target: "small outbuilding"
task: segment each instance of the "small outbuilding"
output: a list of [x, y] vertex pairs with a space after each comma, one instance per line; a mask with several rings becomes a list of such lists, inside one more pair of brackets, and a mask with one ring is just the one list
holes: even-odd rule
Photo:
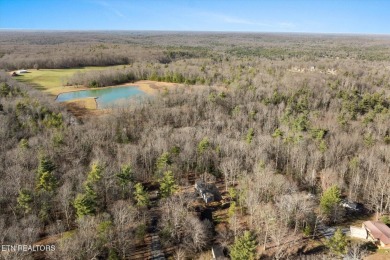
[[356, 238], [368, 240], [372, 240], [368, 235], [368, 233], [366, 229], [364, 227], [360, 227], [350, 226], [350, 236]]
[[367, 232], [368, 236], [372, 239], [380, 246], [384, 248], [390, 248], [390, 228], [385, 224], [379, 221], [365, 221], [362, 226]]
[[28, 73], [28, 71], [24, 69], [22, 69], [18, 71], [18, 74], [21, 74]]

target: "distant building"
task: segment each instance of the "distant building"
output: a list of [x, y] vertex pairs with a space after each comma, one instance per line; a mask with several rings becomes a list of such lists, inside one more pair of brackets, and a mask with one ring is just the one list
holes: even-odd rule
[[362, 227], [366, 229], [368, 236], [369, 237], [382, 247], [386, 248], [390, 248], [390, 228], [385, 224], [381, 222], [377, 221], [365, 221], [362, 226]]
[[203, 199], [206, 203], [208, 203], [218, 200], [218, 191], [214, 184], [208, 184], [206, 183], [202, 180], [197, 180], [195, 183], [195, 189]]
[[28, 73], [28, 71], [24, 69], [22, 69], [18, 71], [18, 74]]
[[363, 206], [362, 204], [351, 201], [345, 199], [340, 202], [340, 204], [341, 206], [348, 210], [356, 212], [360, 212], [363, 211]]
[[356, 238], [368, 240], [372, 240], [368, 235], [368, 234], [367, 230], [363, 227], [360, 227], [350, 226], [350, 236]]

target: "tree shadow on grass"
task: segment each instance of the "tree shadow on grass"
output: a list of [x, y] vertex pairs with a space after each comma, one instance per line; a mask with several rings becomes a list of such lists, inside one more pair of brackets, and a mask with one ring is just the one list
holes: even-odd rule
[[27, 85], [32, 87], [38, 90], [45, 90], [47, 89], [43, 86], [39, 84], [35, 83], [28, 79], [24, 78], [23, 79], [23, 75], [18, 75], [16, 79], [20, 82], [23, 83], [27, 84]]

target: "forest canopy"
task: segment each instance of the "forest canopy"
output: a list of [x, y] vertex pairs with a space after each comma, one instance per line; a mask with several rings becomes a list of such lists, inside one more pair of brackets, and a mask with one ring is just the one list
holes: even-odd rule
[[[44, 238], [60, 236], [56, 251], [44, 254], [47, 259], [83, 259], [116, 257], [124, 259], [134, 255], [138, 246], [145, 246], [144, 239], [151, 232], [158, 233], [163, 248], [174, 248], [170, 255], [185, 255], [192, 259], [210, 249], [214, 240], [233, 256], [261, 254], [265, 257], [284, 259], [305, 252], [304, 238], [315, 240], [319, 222], [325, 225], [341, 225], [350, 217], [340, 203], [342, 198], [362, 204], [369, 214], [374, 214], [379, 219], [390, 214], [390, 74], [389, 37], [368, 37], [363, 36], [319, 35], [198, 33], [106, 32], [0, 32], [0, 95], [0, 244], [32, 244]], [[10, 77], [8, 71], [23, 68], [61, 68], [114, 65], [126, 67], [77, 74], [67, 80], [69, 84], [104, 86], [142, 79], [182, 83], [182, 88], [161, 92], [158, 96], [99, 117], [78, 119], [47, 95]], [[193, 189], [194, 178], [207, 178], [217, 181], [227, 209], [219, 205], [218, 210], [222, 215], [213, 222], [197, 217], [196, 209], [189, 206], [195, 201]], [[317, 254], [332, 254], [323, 248]], [[12, 259], [16, 255], [8, 254], [5, 258]]]

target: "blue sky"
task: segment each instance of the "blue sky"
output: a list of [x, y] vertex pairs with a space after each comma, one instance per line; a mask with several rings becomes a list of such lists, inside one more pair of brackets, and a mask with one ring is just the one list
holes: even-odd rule
[[390, 1], [384, 0], [296, 0], [164, 0], [48, 0], [0, 0], [0, 29], [35, 29], [58, 30], [163, 30], [186, 31], [242, 31], [265, 32], [302, 32], [325, 33], [351, 33], [390, 34]]

